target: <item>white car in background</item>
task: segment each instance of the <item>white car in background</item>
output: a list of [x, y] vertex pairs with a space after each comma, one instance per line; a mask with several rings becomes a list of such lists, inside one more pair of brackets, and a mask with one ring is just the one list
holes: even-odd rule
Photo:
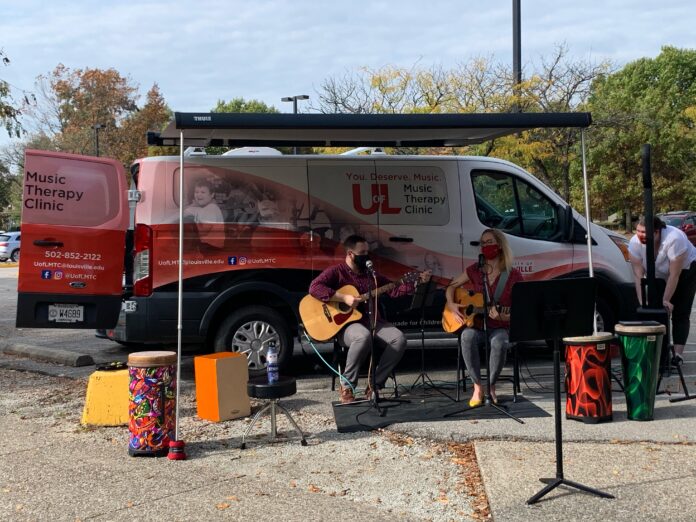
[[20, 231], [14, 232], [7, 232], [0, 234], [0, 261], [7, 261], [8, 259], [14, 262], [18, 262], [20, 255]]

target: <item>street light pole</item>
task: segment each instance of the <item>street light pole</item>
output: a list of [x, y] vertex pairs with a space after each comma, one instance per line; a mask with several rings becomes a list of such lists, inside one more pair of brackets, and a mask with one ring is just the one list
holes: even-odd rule
[[98, 158], [99, 156], [99, 130], [105, 127], [101, 124], [95, 124], [90, 127], [95, 130], [95, 154]]
[[[297, 105], [298, 100], [308, 100], [310, 96], [306, 95], [297, 95], [293, 96], [285, 97], [281, 98], [281, 102], [293, 102], [293, 114], [297, 114], [298, 103]], [[293, 154], [297, 154], [297, 147], [293, 147]]]

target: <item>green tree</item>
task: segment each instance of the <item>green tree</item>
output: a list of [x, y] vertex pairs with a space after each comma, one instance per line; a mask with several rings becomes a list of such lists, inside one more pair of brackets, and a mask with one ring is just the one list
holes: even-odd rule
[[[211, 112], [224, 113], [279, 113], [280, 111], [273, 106], [269, 106], [264, 102], [254, 99], [246, 100], [242, 97], [238, 97], [226, 102], [225, 100], [219, 99], [216, 105]], [[229, 149], [225, 147], [206, 147], [207, 154], [217, 155], [225, 152]], [[280, 148], [284, 154], [290, 153], [292, 149], [286, 148]]]
[[618, 72], [600, 77], [595, 81], [589, 104], [595, 123], [591, 135], [590, 159], [593, 200], [596, 207], [625, 211], [627, 218], [627, 230], [631, 230], [629, 216], [642, 210], [642, 184], [640, 154], [642, 144], [650, 143], [653, 151], [652, 164], [654, 206], [657, 212], [696, 206], [696, 61], [696, 50], [663, 47], [661, 53], [656, 58], [644, 58], [630, 63]]
[[247, 100], [241, 97], [226, 102], [223, 100], [218, 100], [217, 104], [212, 110], [212, 112], [225, 113], [279, 113], [280, 111], [273, 106], [269, 106], [265, 103], [261, 101], [253, 99]]

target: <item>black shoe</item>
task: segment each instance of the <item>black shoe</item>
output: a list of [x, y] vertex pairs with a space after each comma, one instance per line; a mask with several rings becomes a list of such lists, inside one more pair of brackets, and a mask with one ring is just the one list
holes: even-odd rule
[[671, 365], [677, 367], [682, 365], [683, 363], [683, 359], [682, 355], [678, 354], [676, 354], [672, 357], [671, 361]]

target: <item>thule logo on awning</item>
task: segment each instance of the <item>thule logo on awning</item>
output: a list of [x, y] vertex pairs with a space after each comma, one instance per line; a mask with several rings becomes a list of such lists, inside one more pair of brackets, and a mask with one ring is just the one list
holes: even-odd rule
[[212, 121], [211, 116], [195, 116], [193, 117], [194, 121]]

